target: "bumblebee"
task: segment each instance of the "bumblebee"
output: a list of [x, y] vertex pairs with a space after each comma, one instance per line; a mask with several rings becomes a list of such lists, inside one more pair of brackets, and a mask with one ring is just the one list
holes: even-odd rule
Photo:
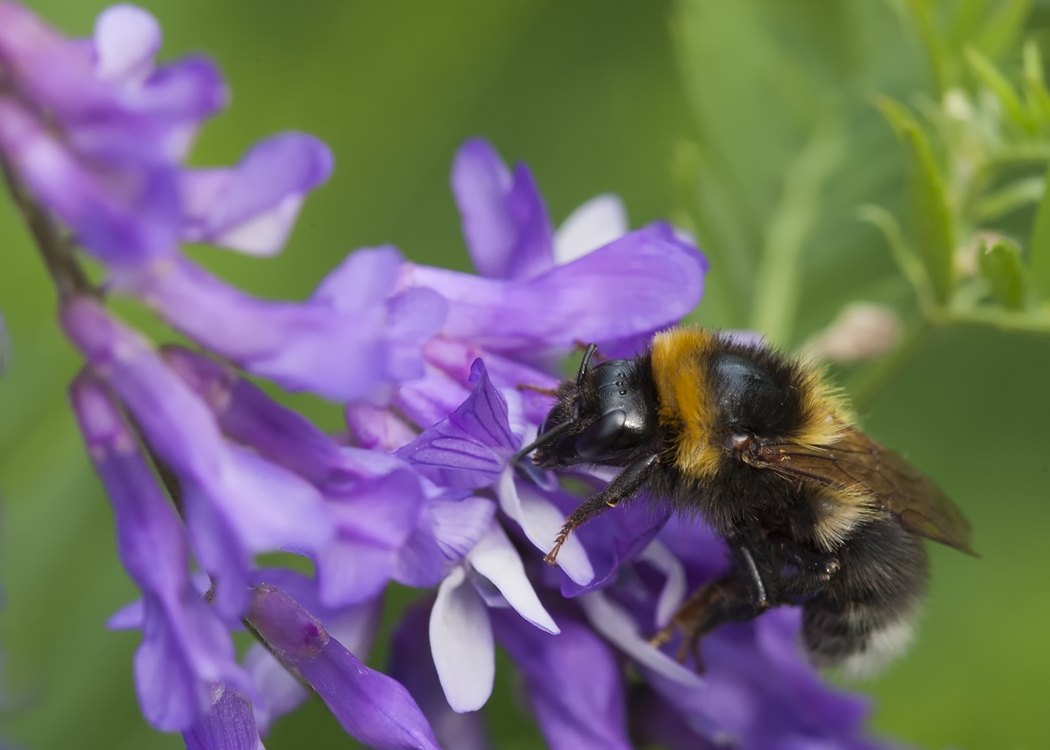
[[854, 427], [843, 402], [818, 371], [802, 360], [710, 330], [681, 328], [656, 334], [648, 351], [632, 359], [609, 360], [590, 366], [596, 347], [588, 345], [576, 379], [561, 384], [536, 441], [519, 452], [543, 470], [590, 464], [623, 467], [613, 480], [569, 515], [546, 561], [553, 564], [569, 533], [609, 507], [647, 493], [651, 502], [700, 518], [726, 540], [732, 560], [728, 573], [696, 590], [652, 642], [659, 646], [681, 631], [680, 661], [692, 650], [701, 670], [698, 645], [703, 636], [725, 623], [753, 619], [771, 607], [795, 603], [803, 608], [803, 642], [814, 665], [841, 667], [848, 675], [869, 675], [908, 647], [925, 587], [928, 563], [921, 539], [932, 539], [972, 555], [970, 525], [933, 481]]

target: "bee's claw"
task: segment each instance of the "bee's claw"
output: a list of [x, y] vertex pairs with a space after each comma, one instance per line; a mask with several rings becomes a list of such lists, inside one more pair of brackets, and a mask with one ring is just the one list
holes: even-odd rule
[[547, 563], [551, 565], [556, 565], [557, 557], [560, 550], [567, 538], [566, 534], [562, 533], [557, 537], [553, 549], [542, 559]]

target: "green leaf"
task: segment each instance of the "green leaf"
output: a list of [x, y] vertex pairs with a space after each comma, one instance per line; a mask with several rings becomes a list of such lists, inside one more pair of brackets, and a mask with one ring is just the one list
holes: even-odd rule
[[901, 104], [887, 97], [878, 97], [875, 103], [886, 117], [907, 149], [909, 197], [915, 240], [926, 269], [936, 300], [942, 304], [949, 298], [953, 284], [953, 263], [954, 243], [951, 216], [947, 202], [944, 181], [925, 133], [907, 110]]
[[884, 208], [874, 205], [865, 205], [858, 208], [857, 213], [858, 218], [875, 226], [884, 236], [890, 248], [893, 258], [902, 274], [911, 284], [915, 290], [922, 307], [926, 309], [932, 306], [934, 295], [926, 269], [922, 261], [908, 243], [895, 217]]
[[927, 0], [904, 0], [922, 41], [924, 50], [927, 56], [934, 85], [936, 98], [939, 100], [950, 84], [949, 77], [951, 63], [949, 54], [938, 34], [934, 23], [931, 3]]
[[[1028, 261], [1035, 289], [1040, 299], [1046, 300], [1050, 298], [1050, 190], [1046, 190], [1043, 195], [1037, 213], [1028, 247]], [[1047, 174], [1050, 175], [1050, 167]]]
[[799, 290], [801, 282], [800, 257], [818, 219], [821, 205], [821, 191], [842, 161], [845, 151], [845, 141], [841, 125], [829, 117], [818, 124], [804, 149], [791, 164], [785, 176], [782, 195], [769, 220], [757, 282], [752, 326], [765, 334], [774, 344], [787, 345], [790, 341], [798, 304]]
[[982, 238], [978, 246], [978, 265], [981, 275], [990, 283], [993, 296], [1004, 307], [1010, 310], [1022, 310], [1030, 297], [1030, 285], [1027, 271], [1021, 258], [1019, 249], [1010, 241], [999, 239], [990, 248]]
[[984, 222], [996, 219], [1026, 205], [1038, 203], [1044, 194], [1046, 185], [1046, 181], [1042, 176], [1019, 179], [978, 201], [974, 208], [974, 212], [978, 221]]
[[1018, 93], [1010, 82], [996, 67], [989, 59], [972, 47], [966, 47], [965, 52], [968, 63], [979, 80], [992, 91], [1002, 104], [1004, 109], [1017, 126], [1028, 132], [1034, 132], [1036, 128]]
[[1043, 74], [1043, 65], [1038, 46], [1034, 41], [1030, 40], [1025, 43], [1023, 50], [1023, 71], [1025, 96], [1031, 117], [1035, 123], [1045, 129], [1050, 128], [1050, 94], [1047, 90]]
[[998, 59], [1007, 53], [1016, 40], [1026, 20], [1031, 4], [1031, 0], [1006, 0], [995, 12], [982, 23], [979, 32], [974, 35], [972, 45], [990, 59]]

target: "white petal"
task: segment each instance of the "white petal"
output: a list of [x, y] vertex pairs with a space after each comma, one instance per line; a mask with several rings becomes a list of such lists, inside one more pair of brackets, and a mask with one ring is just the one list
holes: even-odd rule
[[132, 5], [122, 4], [112, 6], [102, 12], [97, 18], [94, 31], [94, 40], [96, 55], [96, 74], [101, 80], [111, 81], [121, 79], [131, 80], [144, 79], [153, 69], [153, 57], [161, 43], [161, 28], [156, 19], [148, 12]]
[[665, 575], [666, 579], [658, 599], [655, 616], [656, 625], [661, 628], [667, 625], [684, 600], [686, 593], [687, 582], [683, 565], [664, 545], [657, 540], [653, 540], [640, 555], [640, 559], [651, 564]]
[[615, 603], [606, 598], [603, 592], [595, 591], [577, 598], [596, 631], [636, 661], [665, 677], [681, 684], [691, 687], [696, 687], [702, 684], [702, 679], [693, 671], [651, 645], [640, 634], [637, 624], [627, 611]]
[[561, 224], [554, 236], [554, 255], [556, 264], [561, 265], [576, 259], [625, 235], [629, 230], [627, 214], [622, 200], [616, 194], [603, 194], [593, 198], [580, 206]]
[[275, 255], [283, 248], [297, 217], [304, 198], [303, 194], [293, 194], [287, 196], [272, 209], [231, 228], [214, 239], [215, 244], [250, 255], [262, 257]]
[[[501, 509], [513, 520], [519, 524], [530, 541], [545, 554], [553, 549], [557, 536], [564, 524], [565, 518], [559, 509], [530, 485], [524, 483], [519, 489], [514, 480], [513, 469], [508, 467], [501, 476], [498, 486], [498, 496]], [[557, 556], [557, 564], [576, 584], [585, 585], [594, 579], [594, 571], [586, 552], [577, 535], [571, 533]]]
[[458, 713], [481, 709], [491, 694], [494, 680], [495, 657], [492, 631], [485, 606], [473, 585], [468, 581], [465, 568], [458, 565], [440, 584], [429, 622], [429, 636], [436, 669], [448, 703]]
[[494, 520], [488, 532], [468, 555], [468, 560], [475, 571], [485, 577], [495, 585], [514, 609], [524, 618], [538, 627], [550, 633], [559, 633], [560, 629], [541, 603], [525, 573], [520, 557], [498, 522]]

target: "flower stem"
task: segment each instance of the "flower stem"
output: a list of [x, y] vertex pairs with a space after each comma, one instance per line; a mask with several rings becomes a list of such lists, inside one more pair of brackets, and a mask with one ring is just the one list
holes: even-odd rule
[[101, 292], [90, 281], [77, 261], [72, 248], [52, 217], [33, 200], [19, 184], [8, 162], [0, 154], [0, 170], [9, 191], [36, 243], [50, 276], [55, 284], [60, 301], [76, 296], [102, 297]]

